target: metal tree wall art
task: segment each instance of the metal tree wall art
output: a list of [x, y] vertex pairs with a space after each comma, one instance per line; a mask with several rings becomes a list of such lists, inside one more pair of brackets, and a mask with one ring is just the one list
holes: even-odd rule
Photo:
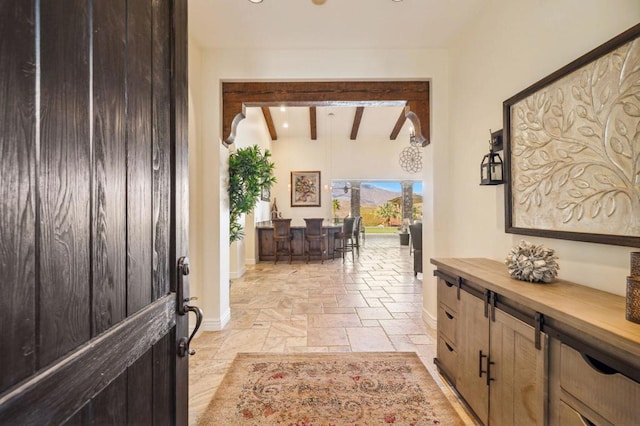
[[540, 82], [525, 94], [517, 96], [505, 102], [509, 133], [508, 154], [510, 177], [508, 200], [508, 218], [513, 232], [527, 230], [529, 234], [548, 235], [545, 231], [571, 233], [550, 235], [558, 237], [630, 245], [638, 245], [640, 238], [640, 39], [635, 38], [568, 72], [563, 72], [562, 77]]

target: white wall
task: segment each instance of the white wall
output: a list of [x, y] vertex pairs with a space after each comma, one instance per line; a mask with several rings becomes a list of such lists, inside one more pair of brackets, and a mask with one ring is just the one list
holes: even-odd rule
[[[392, 180], [396, 181], [422, 179], [422, 173], [412, 174], [402, 169], [399, 162], [399, 157], [401, 150], [409, 146], [409, 137], [400, 137], [393, 142], [387, 138], [359, 138], [351, 141], [348, 136], [331, 135], [327, 132], [321, 132], [317, 140], [293, 138], [279, 139], [273, 143], [273, 150], [276, 177], [278, 181], [272, 192], [272, 196], [276, 197], [278, 209], [284, 217], [291, 218], [299, 222], [304, 218], [316, 217], [328, 219], [332, 218], [331, 191], [331, 181], [344, 179], [363, 180]], [[321, 171], [321, 207], [290, 207], [290, 171], [317, 171]], [[394, 115], [388, 129], [392, 129], [398, 115]], [[343, 129], [350, 129], [351, 121]], [[364, 122], [360, 126], [367, 126]], [[421, 151], [429, 150], [429, 147]]]
[[[228, 152], [222, 145], [220, 131], [221, 113], [220, 84], [226, 80], [292, 80], [405, 79], [431, 79], [432, 107], [431, 144], [425, 151], [426, 159], [423, 177], [425, 187], [432, 186], [437, 174], [446, 170], [446, 165], [429, 163], [439, 153], [440, 158], [446, 158], [446, 146], [448, 126], [448, 64], [447, 53], [442, 50], [407, 50], [399, 51], [377, 50], [278, 50], [260, 51], [208, 50], [202, 52], [202, 136], [199, 140], [201, 155], [197, 160], [199, 173], [196, 177], [202, 190], [198, 195], [200, 220], [193, 244], [202, 254], [201, 274], [195, 287], [200, 289], [200, 303], [205, 313], [204, 329], [214, 330], [222, 327], [229, 318], [229, 294], [228, 202], [225, 190], [226, 163]], [[433, 256], [438, 241], [432, 239], [431, 244], [425, 247], [426, 257]], [[281, 170], [277, 170], [279, 182], [288, 182], [290, 170], [286, 170], [286, 177], [280, 177]], [[288, 205], [288, 199], [277, 193], [278, 205]], [[303, 170], [303, 162], [298, 160], [296, 170]]]
[[[228, 150], [220, 144], [220, 85], [222, 80], [296, 80], [399, 79], [431, 79], [431, 145], [426, 149], [423, 174], [425, 207], [424, 224], [424, 319], [432, 323], [436, 317], [435, 287], [429, 262], [430, 257], [455, 256], [481, 256], [500, 260], [523, 237], [504, 233], [504, 208], [503, 187], [479, 187], [479, 164], [487, 149], [489, 130], [502, 129], [502, 101], [640, 21], [640, 3], [636, 0], [487, 0], [485, 8], [447, 50], [263, 50], [210, 50], [202, 52], [202, 73], [198, 91], [201, 95], [201, 136], [197, 140], [197, 172], [192, 183], [192, 243], [200, 268], [192, 277], [205, 311], [205, 329], [220, 329], [229, 319], [229, 274], [228, 207], [225, 178]], [[579, 242], [526, 237], [555, 249], [560, 259], [560, 277], [622, 295], [629, 269], [629, 248]], [[288, 205], [288, 192], [278, 189], [275, 195], [281, 211]], [[289, 169], [275, 170], [280, 182], [289, 182]], [[303, 160], [296, 159], [296, 170], [303, 170]], [[328, 193], [323, 193], [323, 206], [328, 204]], [[327, 214], [321, 209], [316, 212], [323, 218]]]
[[629, 273], [629, 248], [590, 243], [531, 237], [504, 233], [504, 205], [503, 186], [479, 187], [479, 162], [488, 150], [489, 129], [496, 130], [502, 128], [502, 102], [561, 67], [634, 25], [640, 22], [640, 2], [635, 0], [489, 0], [481, 13], [466, 29], [451, 47], [450, 102], [451, 170], [447, 193], [452, 194], [448, 209], [450, 220], [445, 228], [450, 244], [448, 254], [457, 257], [490, 257], [502, 261], [510, 248], [523, 239], [555, 249], [559, 259], [561, 278], [622, 295], [625, 291], [625, 278]]

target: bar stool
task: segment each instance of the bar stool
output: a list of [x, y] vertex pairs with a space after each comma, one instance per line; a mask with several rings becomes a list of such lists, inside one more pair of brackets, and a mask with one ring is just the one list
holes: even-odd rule
[[[326, 233], [323, 233], [323, 223], [324, 219], [320, 218], [305, 218], [306, 227], [305, 230], [305, 235], [307, 262], [308, 264], [310, 260], [311, 254], [320, 254], [321, 262], [322, 264], [326, 250], [325, 242], [326, 238]], [[313, 249], [312, 246], [318, 247]]]
[[[335, 253], [338, 252], [342, 254], [343, 263], [345, 258], [345, 253], [351, 252], [352, 256], [352, 263], [354, 260], [354, 239], [354, 230], [355, 218], [349, 217], [344, 219], [341, 232], [339, 232], [334, 235], [333, 248], [333, 252], [332, 259], [336, 258], [335, 257]], [[340, 245], [337, 246], [338, 241], [340, 241]]]
[[423, 272], [422, 257], [422, 223], [417, 223], [409, 226], [409, 230], [411, 235], [411, 244], [413, 248], [413, 258], [414, 276], [418, 276], [416, 275]]
[[355, 219], [354, 226], [353, 230], [354, 242], [353, 244], [356, 250], [358, 256], [359, 256], [360, 240], [360, 234], [362, 223], [362, 217], [360, 216], [356, 216]]
[[278, 254], [285, 254], [289, 256], [289, 264], [291, 264], [292, 258], [292, 242], [293, 236], [291, 232], [291, 218], [287, 219], [272, 219], [273, 229], [274, 265], [276, 264], [278, 259]]

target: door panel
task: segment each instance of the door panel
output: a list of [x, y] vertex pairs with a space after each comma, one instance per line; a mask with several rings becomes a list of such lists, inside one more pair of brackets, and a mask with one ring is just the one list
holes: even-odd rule
[[98, 394], [92, 401], [93, 413], [92, 423], [102, 425], [123, 425], [128, 423], [127, 401], [127, 391], [128, 375], [126, 371], [108, 385], [105, 389]]
[[93, 334], [99, 334], [126, 317], [126, 265], [127, 240], [126, 233], [126, 140], [125, 129], [127, 104], [125, 88], [126, 74], [125, 64], [126, 58], [126, 3], [122, 1], [96, 1], [93, 5], [93, 138], [93, 251]]
[[[171, 253], [172, 265], [176, 265], [179, 257], [188, 253], [188, 224], [189, 208], [188, 162], [188, 77], [187, 54], [188, 50], [187, 23], [187, 0], [174, 0], [173, 4], [172, 23], [174, 30], [173, 37], [173, 67], [172, 90], [173, 96], [172, 109], [172, 134], [174, 135], [175, 157], [173, 164], [173, 195], [172, 213], [176, 226], [171, 229], [174, 233], [171, 239], [175, 244]], [[178, 424], [188, 424], [188, 357], [178, 357], [176, 364], [175, 385], [177, 389], [176, 396], [176, 404], [177, 408], [176, 417]], [[176, 346], [180, 338], [188, 333], [189, 323], [188, 315], [178, 315], [176, 319]], [[188, 276], [184, 276], [184, 298], [190, 298]], [[177, 274], [171, 273], [171, 289], [176, 292], [177, 280]], [[180, 31], [174, 29], [184, 29]]]
[[36, 262], [39, 273], [36, 283], [37, 315], [37, 341], [36, 368], [46, 366], [86, 341], [90, 338], [90, 251], [90, 100], [89, 35], [88, 2], [79, 0], [54, 0], [40, 3], [40, 70], [39, 127], [39, 153], [36, 166], [38, 184], [36, 230]]
[[134, 313], [151, 301], [152, 214], [151, 161], [151, 120], [152, 116], [151, 95], [151, 32], [151, 4], [149, 0], [128, 2], [129, 12], [127, 23], [127, 80], [126, 87], [128, 100], [127, 111], [127, 218], [127, 267], [128, 271], [127, 308], [128, 314]]
[[541, 334], [540, 339], [541, 349], [535, 349], [535, 328], [497, 309], [495, 309], [495, 322], [491, 322], [490, 331], [491, 359], [493, 363], [491, 370], [490, 403], [490, 424], [495, 425], [546, 425], [546, 405], [547, 391], [545, 386], [547, 366], [547, 338], [546, 334]]
[[153, 417], [152, 393], [153, 385], [153, 350], [149, 349], [145, 354], [140, 357], [137, 361], [128, 368], [126, 373], [127, 377], [126, 390], [128, 404], [125, 411], [127, 415], [128, 423], [143, 424]]
[[153, 425], [187, 424], [185, 416], [185, 422], [176, 421], [176, 414], [187, 413], [187, 406], [177, 408], [175, 404], [175, 383], [176, 369], [175, 365], [176, 361], [176, 327], [174, 327], [165, 336], [154, 345], [153, 350], [152, 387], [151, 391], [153, 418]]
[[[171, 216], [170, 212], [171, 200], [165, 188], [171, 188], [171, 170], [170, 166], [171, 148], [171, 47], [170, 2], [154, 0], [152, 10], [152, 67], [153, 71], [152, 114], [152, 140], [153, 218], [153, 282], [152, 297], [154, 301], [170, 292], [170, 271], [175, 262], [169, 262], [170, 246], [170, 235], [169, 228], [163, 225], [169, 221]], [[180, 255], [187, 254], [186, 249], [181, 247]]]
[[176, 315], [175, 275], [178, 256], [187, 255], [188, 176], [187, 169], [187, 47], [186, 0], [7, 0], [0, 3], [0, 86], [4, 101], [0, 103], [0, 192], [0, 273], [2, 277], [1, 319], [0, 424], [81, 424], [96, 423], [187, 424], [188, 360], [177, 356], [176, 342], [187, 335], [188, 317]]
[[35, 52], [32, 47], [35, 43], [34, 6], [33, 2], [15, 0], [0, 2], [0, 86], [3, 100], [0, 104], [0, 152], [2, 156], [0, 163], [0, 256], [0, 267], [2, 296], [0, 300], [0, 348], [0, 363], [2, 370], [0, 377], [0, 392], [32, 374], [36, 367], [36, 307], [35, 284], [36, 280], [35, 251], [35, 118], [34, 104], [35, 94]]
[[[486, 378], [486, 374], [489, 351], [489, 329], [488, 320], [484, 315], [484, 301], [465, 291], [460, 291], [460, 297], [458, 331], [457, 337], [458, 341], [458, 365], [456, 381], [456, 387], [484, 425], [488, 424], [488, 416], [489, 412], [488, 397], [489, 393]], [[483, 358], [479, 357], [482, 350]], [[481, 368], [484, 372], [479, 375]]]

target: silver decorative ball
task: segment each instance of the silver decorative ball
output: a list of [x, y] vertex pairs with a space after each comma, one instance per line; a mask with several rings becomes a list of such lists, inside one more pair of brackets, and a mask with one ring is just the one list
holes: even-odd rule
[[520, 244], [512, 248], [505, 259], [505, 263], [511, 276], [516, 279], [531, 282], [541, 282], [548, 283], [554, 280], [557, 276], [559, 266], [556, 260], [558, 259], [554, 254], [554, 250], [547, 248], [542, 245], [536, 245], [527, 241], [521, 241]]

